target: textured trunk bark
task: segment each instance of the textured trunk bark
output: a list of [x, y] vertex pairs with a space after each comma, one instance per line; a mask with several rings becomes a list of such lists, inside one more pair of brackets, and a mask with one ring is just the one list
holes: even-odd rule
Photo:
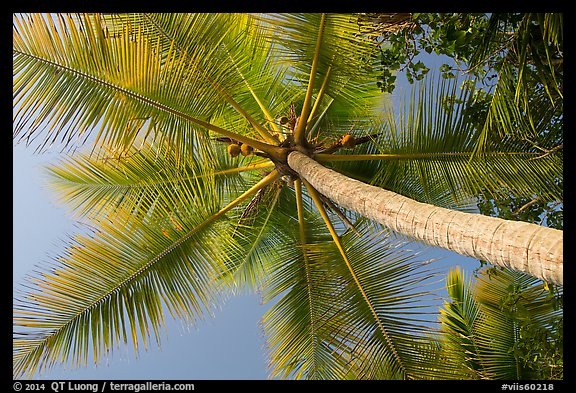
[[384, 189], [369, 185], [343, 175], [329, 169], [303, 154], [295, 151], [288, 156], [288, 165], [322, 194], [328, 197], [342, 207], [355, 211], [396, 231], [435, 246], [450, 250], [466, 256], [484, 260], [496, 265], [511, 268], [563, 286], [563, 231], [524, 222], [513, 221], [477, 214], [472, 214], [425, 204]]

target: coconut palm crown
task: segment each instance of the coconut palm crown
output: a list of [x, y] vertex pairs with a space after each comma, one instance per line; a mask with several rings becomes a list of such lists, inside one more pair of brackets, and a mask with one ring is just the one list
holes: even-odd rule
[[[58, 363], [85, 364], [89, 359], [98, 362], [120, 344], [131, 342], [137, 351], [160, 339], [167, 312], [192, 324], [211, 314], [226, 297], [246, 287], [260, 292], [264, 301], [276, 302], [262, 319], [272, 377], [334, 379], [355, 378], [408, 379], [442, 377], [424, 364], [419, 344], [429, 343], [427, 316], [434, 293], [428, 286], [436, 276], [395, 232], [338, 204], [316, 189], [289, 164], [288, 156], [296, 151], [343, 175], [421, 202], [458, 211], [474, 211], [474, 196], [483, 193], [495, 199], [503, 183], [519, 195], [557, 199], [562, 192], [552, 180], [561, 174], [562, 160], [554, 154], [543, 154], [514, 138], [478, 129], [462, 115], [475, 90], [472, 81], [459, 90], [457, 82], [427, 79], [399, 111], [375, 86], [374, 41], [360, 32], [353, 16], [326, 14], [281, 15], [205, 14], [55, 15], [15, 15], [13, 34], [14, 138], [42, 151], [56, 145], [71, 154], [47, 169], [55, 195], [90, 229], [72, 236], [52, 266], [32, 273], [14, 303], [14, 377], [29, 377]], [[446, 97], [460, 97], [454, 105], [441, 105]]]

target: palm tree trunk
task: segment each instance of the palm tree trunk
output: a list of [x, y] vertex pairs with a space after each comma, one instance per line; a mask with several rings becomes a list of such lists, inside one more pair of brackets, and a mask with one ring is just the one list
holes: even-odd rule
[[513, 221], [477, 214], [466, 213], [419, 202], [387, 190], [366, 184], [328, 169], [300, 152], [294, 151], [288, 157], [289, 166], [316, 189], [339, 205], [380, 223], [395, 231], [430, 244], [456, 252], [463, 255], [487, 261], [495, 265], [511, 268], [563, 286], [563, 231], [524, 222]]

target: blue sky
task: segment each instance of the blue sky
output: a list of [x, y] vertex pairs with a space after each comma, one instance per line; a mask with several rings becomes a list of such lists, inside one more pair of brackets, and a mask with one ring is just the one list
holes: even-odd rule
[[[141, 350], [137, 359], [130, 347], [119, 347], [109, 359], [103, 361], [97, 366], [90, 364], [86, 367], [78, 369], [56, 367], [42, 374], [39, 378], [56, 380], [69, 379], [132, 379], [136, 380], [167, 379], [193, 380], [204, 379], [266, 379], [268, 375], [264, 347], [265, 341], [258, 321], [271, 305], [262, 305], [257, 294], [247, 294], [231, 298], [213, 318], [193, 327], [184, 327], [180, 321], [174, 320], [167, 314], [167, 332], [162, 337], [162, 344], [160, 348], [153, 343], [147, 351]], [[46, 189], [41, 171], [42, 165], [59, 157], [58, 151], [53, 151], [40, 155], [34, 154], [33, 149], [17, 144], [13, 149], [13, 281], [16, 290], [27, 274], [34, 270], [36, 266], [50, 263], [50, 256], [55, 256], [62, 247], [66, 235], [77, 231], [74, 223], [62, 207], [56, 206], [50, 194]], [[473, 269], [479, 265], [476, 261], [447, 252], [434, 251], [427, 257], [445, 257], [438, 265], [463, 265]], [[408, 86], [405, 77], [399, 76], [396, 94], [404, 92]], [[442, 60], [429, 57], [425, 62], [433, 69], [441, 64]]]

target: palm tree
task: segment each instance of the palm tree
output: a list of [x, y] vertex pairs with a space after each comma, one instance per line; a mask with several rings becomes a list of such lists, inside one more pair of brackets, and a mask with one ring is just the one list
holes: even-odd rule
[[484, 268], [479, 273], [478, 279], [474, 282], [466, 278], [464, 273], [459, 269], [452, 269], [445, 280], [450, 300], [445, 302], [440, 315], [440, 350], [434, 351], [436, 361], [433, 366], [446, 378], [451, 377], [461, 379], [505, 379], [509, 380], [530, 379], [562, 379], [563, 374], [562, 359], [562, 306], [558, 304], [562, 296], [562, 287], [554, 288], [531, 276], [508, 269]]
[[[362, 180], [397, 199], [404, 195], [403, 204], [433, 205], [449, 209], [454, 218], [473, 208], [472, 197], [488, 189], [496, 197], [501, 182], [528, 196], [546, 189], [543, 197], [553, 199], [562, 191], [549, 186], [550, 179], [560, 175], [561, 161], [553, 154], [543, 155], [497, 138], [483, 145], [483, 155], [473, 155], [478, 132], [461, 116], [474, 88], [462, 89], [460, 104], [447, 109], [439, 102], [457, 91], [456, 83], [442, 82], [437, 92], [427, 84], [398, 117], [387, 112], [377, 89], [370, 89], [373, 46], [347, 15], [133, 14], [129, 15], [33, 15], [14, 18], [14, 138], [36, 145], [41, 150], [57, 143], [72, 151], [90, 141], [93, 147], [49, 168], [56, 192], [93, 230], [73, 237], [53, 268], [32, 275], [28, 290], [15, 302], [14, 376], [29, 376], [58, 362], [86, 363], [90, 352], [96, 361], [122, 341], [147, 346], [151, 335], [158, 339], [166, 307], [170, 314], [195, 322], [212, 309], [227, 291], [246, 286], [261, 290], [265, 301], [279, 299], [264, 318], [273, 376], [317, 378], [415, 378], [433, 374], [423, 363], [417, 342], [425, 343], [427, 299], [433, 294], [424, 286], [432, 277], [386, 228], [379, 226], [377, 217], [338, 196], [338, 189], [322, 186], [322, 176], [347, 175], [346, 181]], [[561, 254], [549, 264], [521, 268], [555, 282], [562, 281], [561, 231], [537, 228], [553, 240], [538, 252], [533, 241], [522, 252], [537, 255]], [[421, 240], [430, 239], [421, 232], [383, 220], [385, 226]], [[450, 250], [468, 253], [458, 242], [448, 241]], [[500, 247], [492, 236], [477, 239], [493, 247]], [[396, 219], [414, 222], [417, 215]], [[520, 231], [534, 228], [520, 223]]]

